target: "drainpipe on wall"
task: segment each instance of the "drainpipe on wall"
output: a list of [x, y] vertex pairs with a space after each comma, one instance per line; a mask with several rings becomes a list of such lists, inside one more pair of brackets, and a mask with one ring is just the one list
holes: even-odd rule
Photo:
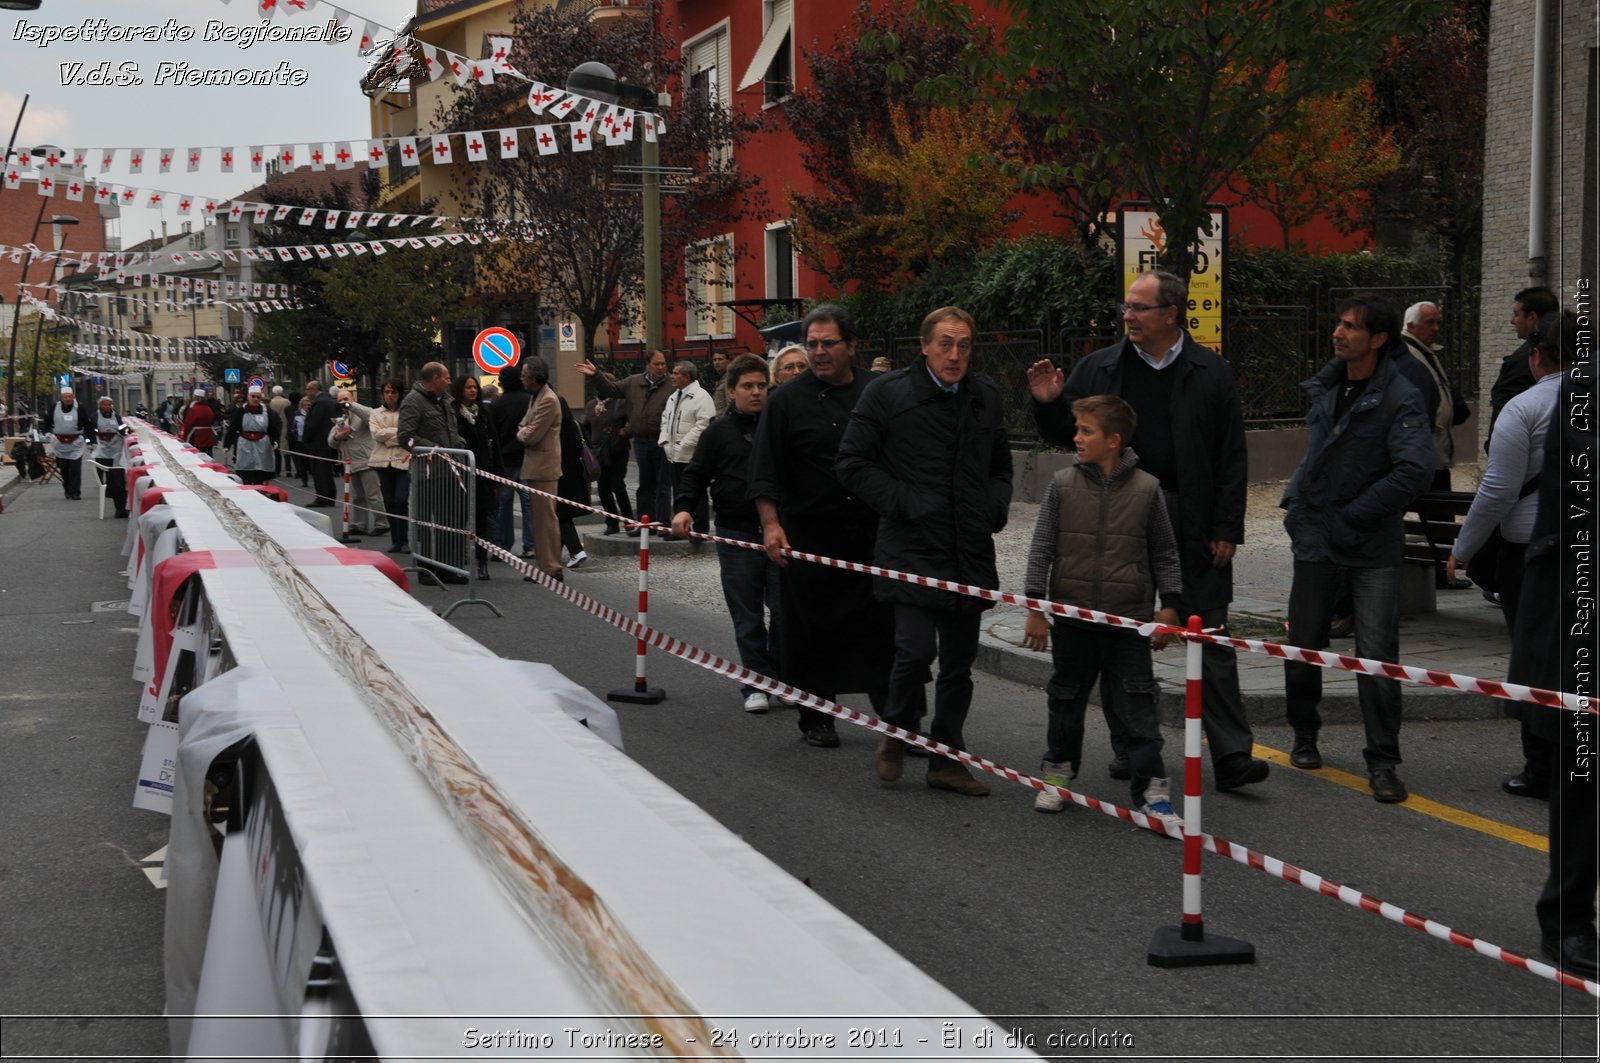
[[1552, 150], [1551, 137], [1550, 104], [1553, 93], [1552, 33], [1557, 4], [1552, 0], [1536, 0], [1535, 12], [1532, 109], [1531, 118], [1530, 183], [1528, 233], [1528, 272], [1531, 279], [1542, 282], [1548, 274], [1549, 191], [1549, 158]]

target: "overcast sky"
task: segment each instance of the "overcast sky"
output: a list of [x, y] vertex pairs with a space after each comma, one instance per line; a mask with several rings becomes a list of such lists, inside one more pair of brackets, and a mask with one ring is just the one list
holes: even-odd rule
[[[17, 139], [19, 147], [49, 142], [67, 148], [186, 148], [364, 140], [370, 133], [368, 101], [357, 86], [368, 62], [356, 50], [366, 19], [387, 30], [415, 8], [414, 0], [337, 0], [336, 6], [356, 16], [353, 39], [341, 44], [261, 41], [243, 49], [236, 43], [204, 42], [208, 22], [215, 20], [229, 27], [259, 26], [258, 0], [44, 0], [38, 12], [0, 11], [0, 55], [6, 73], [0, 93], [0, 146], [8, 139], [24, 93], [31, 94]], [[181, 162], [162, 175], [149, 158], [141, 175], [129, 175], [126, 152], [120, 152], [105, 181], [224, 198], [260, 183], [242, 164], [231, 174], [220, 173], [215, 150], [204, 152], [200, 172], [188, 174]], [[187, 63], [193, 68], [305, 70], [303, 86], [188, 86], [155, 84], [160, 63]], [[38, 40], [18, 39], [32, 27], [78, 27], [95, 18], [119, 27], [193, 27], [191, 41], [82, 42], [57, 40], [42, 47]], [[143, 240], [165, 220], [173, 233], [193, 217], [141, 208], [124, 212], [120, 231], [125, 246]], [[126, 63], [135, 64], [144, 84], [124, 86], [63, 84], [65, 64], [85, 64], [72, 74], [85, 75], [108, 60], [113, 75]], [[327, 21], [330, 0], [321, 0], [309, 14], [272, 19], [274, 26], [308, 26]], [[90, 153], [89, 176], [99, 177], [98, 153]]]

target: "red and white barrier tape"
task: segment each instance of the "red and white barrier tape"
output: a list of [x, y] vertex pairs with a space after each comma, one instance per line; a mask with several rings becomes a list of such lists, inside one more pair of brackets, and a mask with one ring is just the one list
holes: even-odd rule
[[[1242, 639], [1211, 632], [1190, 632], [1184, 629], [1001, 591], [788, 549], [783, 552], [788, 557], [999, 603], [1018, 606], [1056, 616], [1133, 629], [1146, 636], [1162, 633], [1332, 669], [1579, 712], [1600, 715], [1600, 708], [1585, 696], [1453, 673], [1249, 639]], [[502, 477], [480, 472], [491, 479], [635, 526], [639, 522], [612, 514], [600, 508], [574, 503]], [[763, 551], [763, 545], [691, 531], [693, 539]], [[671, 527], [652, 525], [669, 532]]]

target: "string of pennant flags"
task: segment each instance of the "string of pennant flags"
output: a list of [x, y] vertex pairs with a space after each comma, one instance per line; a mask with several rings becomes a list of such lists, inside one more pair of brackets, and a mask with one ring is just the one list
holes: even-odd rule
[[254, 357], [243, 342], [189, 337], [158, 337], [111, 327], [66, 314], [24, 292], [22, 301], [33, 306], [44, 319], [70, 325], [82, 332], [107, 337], [120, 337], [137, 342], [130, 346], [167, 352], [174, 351], [181, 353], [222, 353], [237, 354], [243, 357]]
[[[124, 370], [148, 371], [159, 370], [177, 370], [181, 372], [192, 373], [199, 371], [199, 364], [191, 360], [187, 362], [160, 361], [132, 358], [119, 354], [108, 353], [106, 348], [79, 344], [68, 344], [68, 352], [75, 358], [82, 359], [84, 363], [71, 366], [73, 372], [82, 375], [95, 375], [104, 368], [109, 367]], [[109, 349], [119, 351], [144, 350], [125, 346], [117, 346]]]
[[[250, 294], [249, 289], [254, 288], [256, 298], [294, 300], [298, 301], [299, 287], [285, 284], [246, 284], [242, 282], [208, 281], [202, 278], [194, 278], [191, 286], [189, 277], [176, 278], [180, 286], [171, 290], [183, 292], [209, 293], [210, 297], [196, 305], [211, 305], [215, 303], [231, 306], [242, 305], [224, 301], [223, 296], [229, 299]], [[58, 301], [85, 304], [92, 301], [98, 303], [110, 299], [122, 293], [105, 290], [88, 290], [67, 285], [38, 282], [27, 282], [20, 287], [56, 292]]]

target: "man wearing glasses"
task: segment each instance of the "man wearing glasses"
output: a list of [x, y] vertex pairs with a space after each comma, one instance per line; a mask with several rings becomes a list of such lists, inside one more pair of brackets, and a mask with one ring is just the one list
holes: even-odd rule
[[[779, 658], [783, 681], [832, 701], [845, 692], [866, 692], [875, 712], [882, 716], [893, 657], [894, 616], [889, 606], [874, 599], [871, 576], [784, 557], [783, 550], [790, 549], [871, 565], [878, 528], [878, 513], [842, 485], [833, 467], [851, 414], [874, 375], [854, 367], [855, 335], [849, 316], [841, 307], [822, 303], [801, 322], [810, 368], [771, 392], [757, 426], [751, 455], [749, 497], [755, 501], [768, 555], [780, 568]], [[798, 724], [805, 742], [820, 749], [841, 745], [831, 716], [800, 706]]]
[[[865, 500], [880, 516], [875, 562], [880, 566], [936, 579], [997, 589], [998, 579], [993, 535], [1004, 528], [1009, 514], [1013, 471], [999, 388], [987, 375], [969, 373], [975, 329], [972, 315], [955, 306], [930, 312], [919, 331], [923, 358], [873, 380], [856, 406], [840, 445], [836, 470], [843, 485]], [[925, 687], [935, 656], [939, 663], [930, 736], [955, 749], [965, 749], [963, 726], [973, 695], [972, 666], [978, 651], [981, 614], [992, 602], [933, 588], [879, 578], [874, 587], [877, 597], [894, 605], [895, 655], [883, 720], [916, 731], [927, 709]], [[990, 787], [958, 761], [940, 757], [929, 763], [927, 785], [967, 796], [987, 796]], [[906, 746], [886, 736], [879, 744], [874, 768], [880, 781], [893, 784], [901, 776]]]
[[[1247, 458], [1241, 405], [1229, 365], [1186, 333], [1182, 324], [1188, 305], [1186, 283], [1170, 272], [1154, 271], [1140, 275], [1129, 287], [1122, 312], [1126, 338], [1079, 360], [1068, 379], [1049, 359], [1037, 362], [1027, 371], [1036, 421], [1044, 442], [1071, 448], [1075, 429], [1072, 402], [1095, 394], [1117, 395], [1134, 407], [1138, 424], [1129, 444], [1139, 456], [1139, 467], [1159, 479], [1178, 540], [1183, 582], [1180, 616], [1199, 615], [1205, 628], [1225, 628], [1233, 590], [1231, 563], [1244, 532], [1247, 489]], [[1203, 724], [1211, 754], [1216, 788], [1224, 792], [1266, 780], [1270, 766], [1252, 755], [1253, 736], [1241, 699], [1235, 650], [1207, 643], [1203, 649]], [[1129, 778], [1127, 759], [1113, 723], [1111, 775], [1115, 778]]]

